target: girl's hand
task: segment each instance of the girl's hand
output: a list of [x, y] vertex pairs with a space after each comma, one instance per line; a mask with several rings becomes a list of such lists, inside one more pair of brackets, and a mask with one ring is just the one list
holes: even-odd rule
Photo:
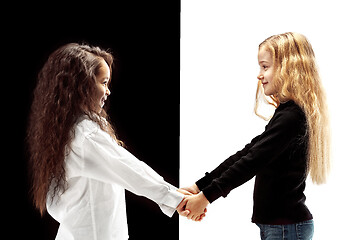
[[185, 197], [187, 202], [185, 208], [185, 209], [190, 211], [190, 212], [187, 217], [189, 219], [196, 221], [201, 221], [203, 217], [204, 217], [207, 210], [206, 209], [206, 208], [209, 203], [205, 196], [202, 192], [199, 193], [195, 195]]
[[182, 194], [187, 195], [193, 195], [193, 193], [189, 191], [184, 188], [180, 188], [176, 190]]
[[191, 193], [192, 194], [198, 194], [200, 191], [197, 185], [195, 184], [192, 185], [192, 186], [180, 188], [179, 190], [184, 190]]
[[187, 199], [184, 197], [183, 199], [176, 209], [179, 215], [181, 216], [188, 217], [188, 216], [190, 213], [190, 211], [185, 209], [187, 203]]

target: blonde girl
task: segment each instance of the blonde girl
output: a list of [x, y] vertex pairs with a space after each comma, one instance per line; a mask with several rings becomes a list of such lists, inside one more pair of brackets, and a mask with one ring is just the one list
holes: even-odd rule
[[258, 78], [258, 87], [256, 96], [255, 113], [259, 116], [258, 110], [259, 102], [263, 100], [276, 107], [275, 112], [262, 134], [256, 137], [240, 151], [231, 156], [212, 171], [199, 180], [192, 186], [183, 188], [197, 195], [189, 196], [186, 207], [190, 212], [188, 218], [195, 219], [203, 212], [207, 205], [220, 197], [226, 197], [231, 190], [241, 185], [256, 176], [254, 190], [254, 200], [252, 221], [259, 226], [262, 240], [277, 239], [312, 239], [314, 229], [313, 216], [305, 204], [306, 198], [304, 194], [306, 179], [309, 173], [314, 183], [320, 184], [325, 183], [329, 170], [329, 161], [330, 141], [328, 115], [325, 95], [315, 61], [315, 57], [312, 47], [306, 37], [297, 33], [290, 32], [269, 37], [259, 45], [258, 60], [260, 71]]

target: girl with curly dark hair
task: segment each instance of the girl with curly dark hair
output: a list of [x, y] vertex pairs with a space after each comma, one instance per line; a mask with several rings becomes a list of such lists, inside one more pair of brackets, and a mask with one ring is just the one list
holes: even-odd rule
[[181, 212], [184, 205], [183, 199], [184, 195], [178, 192], [176, 188], [168, 183], [147, 165], [137, 159], [123, 147], [123, 142], [118, 139], [103, 107], [110, 93], [108, 86], [111, 80], [113, 58], [110, 53], [99, 48], [72, 43], [61, 47], [52, 53], [38, 75], [38, 82], [34, 92], [34, 96], [29, 120], [28, 135], [28, 140], [30, 159], [30, 170], [32, 178], [31, 190], [34, 203], [42, 215], [47, 210], [52, 217], [60, 223], [56, 239], [87, 239], [128, 239], [125, 203], [125, 189], [139, 195], [147, 197], [157, 203], [166, 215], [171, 216], [177, 208], [180, 213], [187, 215], [186, 211]]

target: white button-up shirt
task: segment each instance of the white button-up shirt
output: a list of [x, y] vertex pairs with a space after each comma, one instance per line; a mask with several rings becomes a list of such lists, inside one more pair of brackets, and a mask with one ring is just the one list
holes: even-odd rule
[[175, 187], [168, 183], [145, 163], [140, 161], [125, 149], [117, 144], [107, 133], [100, 129], [98, 124], [84, 117], [75, 127], [75, 136], [72, 141], [70, 154], [66, 156], [65, 165], [67, 184], [66, 191], [61, 195], [56, 197], [51, 201], [51, 189], [49, 193], [47, 208], [49, 214], [60, 223], [56, 240], [124, 240], [128, 238], [125, 198], [125, 189], [138, 195], [147, 197], [158, 204], [163, 213], [170, 217], [175, 212], [176, 208], [183, 199], [183, 195], [177, 192]]

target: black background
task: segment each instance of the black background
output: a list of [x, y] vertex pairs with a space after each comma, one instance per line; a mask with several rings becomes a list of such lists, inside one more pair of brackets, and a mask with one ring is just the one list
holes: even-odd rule
[[[2, 194], [6, 226], [2, 235], [14, 239], [35, 239], [54, 239], [59, 224], [47, 215], [41, 218], [29, 198], [29, 183], [27, 169], [27, 157], [25, 140], [27, 120], [37, 73], [45, 62], [49, 54], [62, 45], [70, 42], [87, 43], [111, 50], [116, 59], [111, 89], [109, 114], [120, 138], [126, 143], [128, 150], [141, 160], [145, 162], [172, 184], [178, 187], [179, 181], [179, 137], [180, 45], [180, 0], [164, 0], [162, 1], [133, 1], [68, 3], [64, 2], [49, 1], [47, 5], [24, 4], [16, 2], [2, 9], [1, 23], [2, 27], [2, 101], [4, 106], [2, 116], [5, 143], [2, 147], [4, 167]], [[178, 239], [178, 215], [169, 218], [163, 214], [157, 205], [148, 199], [127, 192], [127, 209], [130, 240], [144, 239], [144, 235], [150, 239]]]

